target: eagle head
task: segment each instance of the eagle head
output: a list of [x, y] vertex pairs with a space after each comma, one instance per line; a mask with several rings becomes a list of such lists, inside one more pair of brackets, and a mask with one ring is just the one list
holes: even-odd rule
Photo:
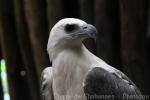
[[88, 24], [85, 22], [79, 19], [71, 18], [65, 18], [61, 20], [56, 23], [52, 29], [51, 29], [49, 38], [47, 48], [47, 50], [50, 56], [51, 56], [55, 53], [54, 52], [58, 51], [62, 49], [73, 48], [71, 47], [76, 48], [77, 48], [81, 46], [82, 45], [82, 41], [87, 38], [92, 38], [96, 39], [97, 30], [96, 29], [93, 25], [89, 24]]

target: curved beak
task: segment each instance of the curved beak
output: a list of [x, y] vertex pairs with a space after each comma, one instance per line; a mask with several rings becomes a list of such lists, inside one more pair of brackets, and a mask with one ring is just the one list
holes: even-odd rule
[[89, 24], [85, 24], [84, 26], [83, 24], [83, 33], [82, 33], [85, 37], [86, 38], [92, 38], [96, 41], [97, 30], [93, 25]]

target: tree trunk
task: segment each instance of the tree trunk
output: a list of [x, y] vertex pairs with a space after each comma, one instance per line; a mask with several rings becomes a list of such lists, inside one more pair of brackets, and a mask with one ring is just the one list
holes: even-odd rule
[[26, 71], [27, 75], [27, 79], [28, 79], [27, 81], [29, 85], [30, 95], [31, 100], [40, 100], [40, 93], [39, 95], [40, 91], [38, 90], [40, 90], [38, 86], [39, 86], [36, 72], [35, 64], [34, 64], [32, 52], [31, 45], [29, 38], [29, 34], [26, 21], [24, 12], [24, 8], [23, 1], [21, 0], [14, 0], [15, 14], [16, 24], [18, 36], [19, 44], [22, 56], [23, 62], [24, 65], [27, 72]]
[[97, 49], [97, 55], [104, 60], [110, 64], [115, 66], [116, 67], [120, 69], [120, 57], [119, 53], [120, 51], [119, 47], [120, 49], [119, 32], [119, 24], [118, 5], [118, 1], [116, 0], [95, 0], [95, 24], [98, 30]]
[[64, 11], [65, 17], [70, 18], [79, 18], [80, 14], [79, 16], [79, 5], [78, 0], [64, 0], [62, 3]]
[[124, 67], [124, 71], [128, 74], [141, 90], [144, 93], [148, 93], [148, 92], [150, 88], [149, 83], [149, 79], [147, 76], [149, 72], [147, 71], [149, 70], [148, 67], [149, 66], [146, 61], [147, 61], [145, 55], [147, 54], [146, 51], [145, 47], [146, 41], [146, 36], [147, 28], [146, 30], [147, 20], [147, 0], [143, 1], [144, 0], [120, 0], [120, 4], [121, 22], [121, 48], [122, 62]]
[[0, 34], [0, 41], [2, 49], [2, 55], [6, 61], [8, 76], [9, 88], [11, 99], [12, 100], [30, 100], [29, 97], [28, 85], [27, 83], [26, 76], [22, 76], [21, 73], [21, 72], [25, 70], [22, 63], [20, 52], [18, 44], [17, 37], [15, 29], [14, 19], [13, 12], [13, 2], [10, 0], [0, 0]]
[[63, 1], [61, 0], [47, 0], [47, 12], [49, 25], [48, 26], [50, 30], [49, 29], [49, 33], [51, 29], [56, 23], [58, 21], [65, 17], [64, 13], [63, 4], [62, 5]]
[[48, 30], [46, 18], [46, 6], [45, 1], [41, 0], [25, 0], [24, 5], [25, 3], [25, 13], [26, 17], [29, 30], [31, 45], [31, 46], [33, 50], [33, 55], [36, 67], [36, 71], [38, 76], [38, 79], [40, 79], [40, 76], [43, 69], [44, 68], [48, 66], [49, 66], [49, 62], [47, 52], [46, 50], [48, 37]]
[[[79, 0], [80, 2], [79, 1], [80, 5], [80, 14], [81, 12], [80, 16], [81, 14], [81, 19], [82, 19], [88, 23], [93, 24], [94, 24], [94, 17], [93, 19], [94, 15], [93, 17], [94, 13], [94, 1], [92, 0]], [[96, 48], [95, 41], [92, 39], [86, 39], [84, 42], [85, 46], [93, 53], [96, 54]]]

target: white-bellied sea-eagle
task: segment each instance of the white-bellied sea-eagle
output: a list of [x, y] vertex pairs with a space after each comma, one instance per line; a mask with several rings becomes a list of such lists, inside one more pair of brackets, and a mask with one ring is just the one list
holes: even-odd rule
[[139, 90], [131, 80], [124, 74], [120, 71], [113, 67], [109, 65], [99, 58], [93, 54], [85, 47], [83, 43], [82, 43], [84, 39], [89, 38], [96, 38], [97, 31], [95, 27], [94, 26], [83, 21], [79, 19], [73, 18], [65, 18], [61, 20], [51, 29], [47, 47], [47, 49], [50, 59], [52, 63], [52, 67], [48, 67], [45, 69], [43, 71], [41, 79], [41, 92], [43, 100], [143, 100], [143, 99]]

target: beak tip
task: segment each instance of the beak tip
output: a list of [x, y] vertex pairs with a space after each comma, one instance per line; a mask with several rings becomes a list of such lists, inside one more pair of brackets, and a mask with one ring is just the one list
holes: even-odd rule
[[92, 39], [96, 40], [97, 34], [97, 30], [93, 25], [89, 24], [86, 25], [87, 28], [85, 30], [89, 37], [94, 38]]

